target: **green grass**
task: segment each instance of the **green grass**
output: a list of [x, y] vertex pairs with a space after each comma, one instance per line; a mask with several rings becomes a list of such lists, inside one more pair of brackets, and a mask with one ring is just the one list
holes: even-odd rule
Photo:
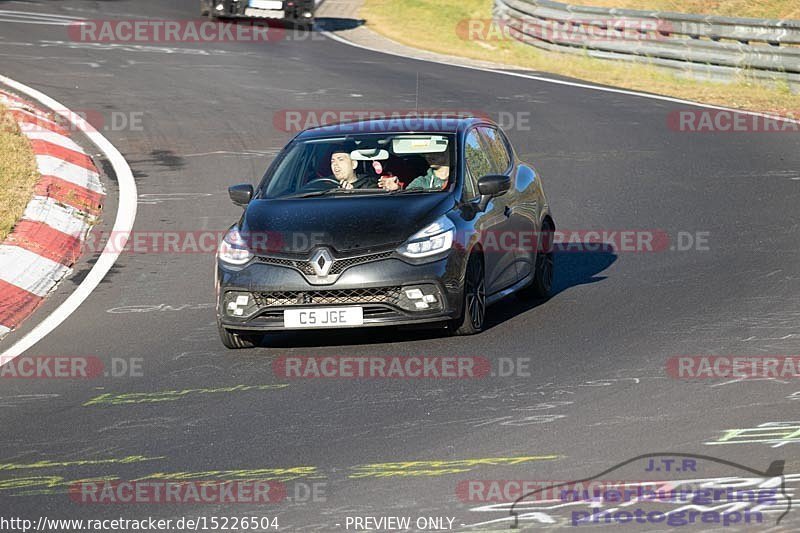
[[33, 193], [34, 186], [39, 176], [34, 155], [28, 139], [21, 134], [15, 121], [4, 107], [0, 106], [0, 243], [4, 240], [22, 214]]
[[800, 1], [796, 0], [574, 0], [565, 2], [580, 5], [666, 11], [700, 14], [710, 14], [726, 16], [780, 19], [800, 19]]
[[508, 39], [477, 40], [465, 38], [465, 21], [477, 19], [484, 21], [491, 19], [492, 0], [366, 0], [361, 16], [366, 19], [368, 27], [400, 43], [432, 51], [507, 64], [604, 84], [737, 108], [766, 111], [772, 113], [797, 115], [800, 110], [800, 96], [791, 94], [785, 83], [772, 87], [746, 79], [731, 83], [704, 82], [680, 77], [669, 71], [645, 65], [601, 60], [586, 56], [548, 52]]

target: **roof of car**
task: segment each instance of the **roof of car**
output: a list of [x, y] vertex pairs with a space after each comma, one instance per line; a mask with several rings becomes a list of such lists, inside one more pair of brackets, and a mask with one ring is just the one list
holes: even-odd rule
[[441, 114], [433, 115], [429, 114], [416, 116], [412, 114], [399, 113], [391, 116], [377, 119], [344, 121], [332, 124], [310, 128], [302, 132], [297, 136], [297, 140], [305, 140], [322, 138], [340, 135], [375, 134], [388, 133], [460, 133], [475, 124], [490, 122], [492, 121], [487, 117]]

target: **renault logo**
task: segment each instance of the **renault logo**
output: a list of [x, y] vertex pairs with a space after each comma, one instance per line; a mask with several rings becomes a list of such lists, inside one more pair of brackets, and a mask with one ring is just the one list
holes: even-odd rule
[[327, 249], [322, 248], [314, 252], [310, 260], [311, 265], [317, 275], [318, 276], [323, 277], [327, 276], [334, 262], [333, 257]]

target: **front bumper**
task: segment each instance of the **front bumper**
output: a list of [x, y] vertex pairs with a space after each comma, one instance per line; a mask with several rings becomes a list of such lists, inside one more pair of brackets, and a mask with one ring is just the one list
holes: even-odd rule
[[[301, 272], [293, 268], [261, 263], [255, 260], [240, 270], [217, 261], [217, 317], [222, 326], [232, 330], [251, 331], [280, 331], [292, 329], [284, 325], [284, 311], [288, 309], [305, 309], [358, 306], [363, 308], [363, 326], [341, 326], [337, 328], [422, 324], [448, 321], [461, 316], [463, 301], [463, 262], [458, 254], [452, 253], [447, 257], [431, 263], [412, 265], [396, 257], [350, 267], [342, 273], [334, 283], [327, 285], [312, 285]], [[436, 295], [436, 302], [427, 309], [417, 309], [416, 301], [408, 299], [407, 290], [418, 287], [426, 294]], [[243, 293], [250, 296], [248, 303], [237, 310], [230, 302]]]

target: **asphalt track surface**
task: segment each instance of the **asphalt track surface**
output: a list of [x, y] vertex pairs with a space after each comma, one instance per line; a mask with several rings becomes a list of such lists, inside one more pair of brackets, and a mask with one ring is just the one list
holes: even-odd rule
[[[224, 230], [241, 212], [227, 199], [227, 185], [256, 180], [290, 135], [273, 127], [274, 114], [286, 109], [407, 109], [413, 106], [529, 114], [532, 128], [507, 130], [523, 159], [533, 162], [542, 173], [558, 227], [573, 230], [661, 229], [671, 234], [709, 232], [708, 250], [631, 253], [609, 249], [558, 255], [555, 296], [545, 303], [523, 303], [512, 298], [490, 308], [490, 328], [476, 337], [450, 338], [431, 332], [380, 330], [275, 335], [254, 351], [226, 351], [218, 341], [213, 310], [213, 256], [206, 254], [123, 254], [102, 284], [68, 320], [29, 351], [29, 355], [94, 355], [104, 360], [142, 358], [142, 377], [101, 377], [95, 380], [5, 379], [0, 382], [0, 508], [3, 516], [77, 518], [216, 516], [277, 516], [282, 530], [344, 531], [347, 516], [450, 516], [456, 528], [509, 516], [506, 511], [480, 512], [455, 494], [459, 480], [568, 480], [586, 478], [640, 454], [663, 452], [705, 454], [763, 470], [774, 460], [785, 459], [785, 474], [800, 474], [799, 441], [712, 444], [730, 430], [798, 420], [797, 380], [676, 380], [665, 373], [667, 358], [683, 354], [798, 354], [800, 343], [800, 207], [800, 153], [797, 133], [688, 134], [667, 129], [667, 114], [686, 106], [634, 96], [606, 93], [395, 57], [354, 48], [322, 37], [271, 43], [157, 44], [144, 48], [71, 43], [63, 26], [0, 21], [0, 72], [47, 94], [73, 109], [143, 113], [142, 130], [105, 131], [135, 172], [140, 198], [135, 231]], [[292, 500], [268, 505], [77, 505], [65, 494], [70, 482], [90, 478], [129, 480], [152, 477], [211, 479], [210, 471], [265, 470], [259, 475], [285, 481]], [[272, 360], [284, 355], [469, 355], [489, 358], [531, 358], [530, 375], [457, 380], [287, 379], [273, 375]], [[196, 18], [196, 1], [0, 2], [0, 9], [92, 18]], [[50, 311], [77, 284], [96, 258], [87, 257], [48, 303], [19, 331], [2, 341], [3, 350]], [[158, 402], [86, 403], [102, 394], [157, 393], [189, 391]], [[304, 502], [293, 493], [314, 482], [324, 484], [324, 501]], [[749, 475], [728, 467], [710, 466], [696, 477]], [[109, 228], [117, 198], [112, 180], [105, 223]], [[800, 515], [792, 511], [780, 526], [796, 530]], [[626, 526], [630, 531], [669, 529], [656, 524]], [[637, 472], [607, 474], [613, 479], [636, 479]], [[218, 389], [282, 384], [287, 387]]]

